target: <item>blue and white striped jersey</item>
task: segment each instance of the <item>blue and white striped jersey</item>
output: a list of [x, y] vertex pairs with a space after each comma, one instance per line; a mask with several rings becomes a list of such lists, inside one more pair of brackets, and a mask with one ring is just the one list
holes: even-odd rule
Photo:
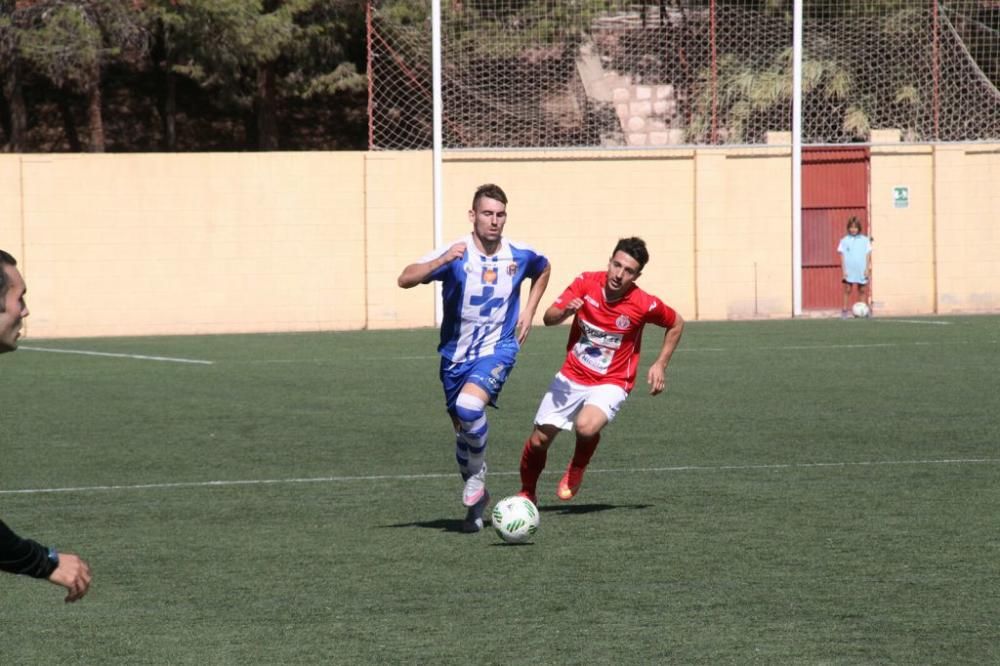
[[492, 354], [498, 346], [517, 345], [515, 331], [518, 316], [521, 284], [527, 279], [536, 279], [548, 265], [548, 260], [532, 248], [503, 238], [496, 254], [492, 256], [486, 256], [479, 252], [471, 234], [425, 255], [419, 262], [427, 262], [439, 256], [457, 242], [466, 242], [467, 248], [462, 258], [444, 265], [432, 273], [424, 282], [442, 281], [443, 317], [438, 351], [444, 357], [455, 363], [462, 363]]

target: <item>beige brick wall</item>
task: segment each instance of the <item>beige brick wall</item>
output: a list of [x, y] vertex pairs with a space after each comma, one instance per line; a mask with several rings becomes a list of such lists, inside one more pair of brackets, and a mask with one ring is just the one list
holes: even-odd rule
[[89, 336], [350, 329], [364, 326], [364, 154], [297, 154], [90, 155], [25, 156], [22, 162], [24, 180], [25, 276], [29, 284], [32, 314], [27, 323], [30, 336]]
[[[878, 314], [912, 314], [933, 312], [935, 283], [933, 218], [934, 188], [933, 168], [934, 152], [930, 146], [876, 146], [871, 150], [870, 203], [871, 235], [873, 239], [872, 292]], [[894, 187], [907, 187], [909, 191], [909, 207], [894, 208], [893, 191]]]
[[699, 151], [697, 157], [697, 218], [691, 224], [697, 228], [696, 250], [698, 303], [697, 316], [703, 319], [719, 319], [790, 316], [792, 309], [790, 195], [790, 154], [787, 149], [772, 148], [740, 151]]
[[359, 220], [358, 224], [367, 227], [368, 237], [366, 255], [368, 301], [367, 306], [368, 328], [394, 328], [434, 325], [434, 291], [429, 287], [419, 287], [407, 290], [400, 289], [395, 282], [403, 267], [433, 249], [434, 228], [433, 221], [433, 181], [431, 156], [425, 152], [376, 152], [366, 155], [366, 220]]
[[942, 313], [965, 312], [1000, 312], [1000, 146], [944, 146], [935, 150], [935, 217], [937, 309]]
[[[401, 291], [395, 281], [402, 268], [434, 247], [431, 153], [425, 152], [140, 155], [0, 155], [0, 246], [17, 254], [29, 284], [30, 336], [57, 337], [395, 328], [434, 325], [434, 289], [424, 286]], [[664, 149], [649, 151], [448, 154], [443, 165], [443, 241], [467, 234], [471, 194], [480, 183], [497, 182], [510, 196], [507, 236], [534, 246], [552, 259], [553, 275], [542, 310], [579, 271], [603, 269], [617, 237], [640, 234], [648, 242], [652, 257], [639, 283], [693, 320], [792, 316], [789, 148], [776, 146], [750, 149]], [[1000, 187], [1000, 146], [879, 146], [872, 149], [871, 198], [876, 300], [882, 314], [1000, 311]], [[910, 207], [893, 207], [892, 187], [909, 186]]]
[[6, 155], [0, 154], [0, 248], [15, 255], [19, 262], [19, 265], [23, 263], [22, 212], [21, 206], [22, 200], [20, 193], [21, 181], [21, 157], [14, 155]]

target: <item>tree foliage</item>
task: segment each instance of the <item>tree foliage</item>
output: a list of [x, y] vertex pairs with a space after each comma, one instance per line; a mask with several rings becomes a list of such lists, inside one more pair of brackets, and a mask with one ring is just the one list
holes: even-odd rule
[[[259, 149], [359, 147], [337, 145], [345, 131], [358, 136], [364, 110], [357, 107], [366, 82], [360, 66], [364, 61], [364, 0], [42, 0], [35, 2], [0, 1], [0, 74], [4, 82], [0, 106], [0, 145], [10, 150], [39, 149], [38, 143], [56, 144], [58, 149], [103, 149], [102, 111], [113, 105], [115, 113], [107, 140], [118, 150], [199, 149], [200, 136], [208, 137], [208, 149]], [[284, 129], [302, 124], [311, 121], [314, 137]], [[14, 120], [19, 112], [28, 118], [27, 127], [18, 129]], [[83, 125], [88, 129], [85, 141], [73, 137]]]

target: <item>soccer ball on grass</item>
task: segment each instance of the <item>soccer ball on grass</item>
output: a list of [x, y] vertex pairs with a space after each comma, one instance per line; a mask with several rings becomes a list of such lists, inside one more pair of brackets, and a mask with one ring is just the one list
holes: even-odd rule
[[865, 318], [870, 314], [870, 310], [867, 304], [863, 302], [859, 301], [854, 304], [852, 308], [853, 315], [858, 318]]
[[495, 504], [492, 513], [492, 523], [495, 531], [502, 540], [508, 543], [523, 543], [529, 540], [537, 531], [540, 521], [540, 516], [537, 507], [527, 498], [515, 495], [502, 499]]

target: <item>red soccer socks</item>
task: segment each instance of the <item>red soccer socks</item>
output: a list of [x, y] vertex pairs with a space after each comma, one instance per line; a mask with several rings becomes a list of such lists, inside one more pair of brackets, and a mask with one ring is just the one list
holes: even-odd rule
[[527, 498], [537, 505], [536, 494], [537, 481], [546, 464], [547, 456], [547, 450], [540, 448], [531, 447], [530, 437], [525, 443], [522, 453], [519, 467], [522, 487], [518, 494]]
[[599, 433], [592, 438], [586, 439], [577, 437], [576, 446], [573, 457], [558, 485], [556, 494], [559, 499], [565, 501], [572, 499], [577, 493], [582, 482], [585, 470], [591, 459], [600, 441]]

